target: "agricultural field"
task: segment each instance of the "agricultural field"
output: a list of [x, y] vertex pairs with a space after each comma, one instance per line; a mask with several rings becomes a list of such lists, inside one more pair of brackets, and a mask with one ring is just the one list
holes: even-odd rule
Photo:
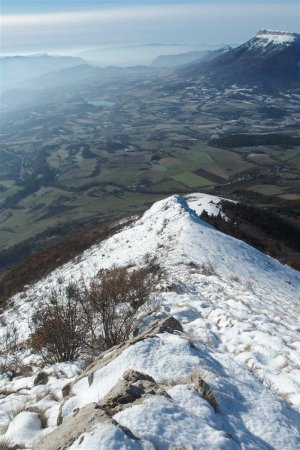
[[171, 194], [198, 191], [210, 192], [230, 197], [245, 196], [253, 199], [255, 195], [262, 204], [298, 201], [300, 191], [300, 164], [299, 107], [292, 93], [276, 94], [240, 90], [230, 89], [220, 91], [203, 81], [178, 81], [175, 74], [162, 71], [148, 71], [141, 73], [132, 69], [126, 76], [115, 73], [113, 80], [95, 81], [77, 87], [65, 87], [47, 95], [41, 87], [36, 103], [22, 105], [15, 109], [11, 108], [6, 98], [1, 130], [0, 169], [0, 249], [5, 255], [26, 241], [32, 246], [42, 247], [109, 218], [118, 218], [139, 213], [155, 201]]

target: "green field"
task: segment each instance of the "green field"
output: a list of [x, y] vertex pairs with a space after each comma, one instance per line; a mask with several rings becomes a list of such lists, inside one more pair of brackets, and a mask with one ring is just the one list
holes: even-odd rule
[[184, 173], [171, 177], [176, 181], [178, 181], [186, 186], [190, 188], [198, 188], [207, 187], [213, 185], [213, 183], [206, 179], [202, 177], [196, 175], [191, 172], [182, 172]]

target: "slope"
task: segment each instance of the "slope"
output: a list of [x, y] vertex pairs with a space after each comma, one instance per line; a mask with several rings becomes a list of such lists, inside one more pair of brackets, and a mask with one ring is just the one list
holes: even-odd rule
[[[139, 219], [97, 246], [92, 247], [71, 263], [65, 265], [12, 299], [12, 307], [1, 315], [4, 323], [18, 322], [24, 341], [29, 333], [28, 322], [33, 306], [48, 296], [51, 287], [82, 279], [88, 284], [100, 268], [108, 268], [114, 265], [142, 266], [150, 255], [155, 255], [164, 272], [163, 280], [153, 296], [155, 311], [140, 324], [139, 336], [99, 357], [86, 371], [76, 378], [82, 367], [80, 363], [64, 363], [44, 368], [50, 377], [44, 386], [34, 386], [34, 380], [38, 371], [38, 357], [26, 351], [23, 357], [35, 367], [33, 375], [9, 380], [4, 374], [0, 381], [0, 389], [9, 393], [0, 399], [3, 422], [13, 403], [21, 401], [42, 408], [47, 418], [47, 429], [38, 428], [33, 417], [19, 412], [4, 435], [18, 445], [33, 422], [36, 430], [26, 444], [30, 449], [38, 437], [53, 431], [33, 448], [60, 448], [55, 443], [58, 435], [71, 440], [64, 448], [81, 449], [167, 449], [178, 446], [188, 449], [248, 448], [296, 449], [300, 444], [299, 423], [300, 391], [299, 374], [299, 305], [300, 277], [299, 273], [239, 241], [216, 230], [198, 217], [203, 209], [214, 215], [220, 211], [220, 198], [199, 194], [186, 197], [174, 196], [155, 204]], [[87, 428], [77, 428], [78, 434], [70, 432], [76, 424], [77, 415]], [[49, 390], [56, 393], [56, 400], [49, 399]], [[126, 401], [121, 399], [129, 393], [136, 393]], [[163, 321], [158, 325], [151, 325], [156, 320]], [[56, 421], [62, 424], [56, 429]]]
[[225, 53], [206, 64], [194, 64], [179, 70], [179, 73], [183, 76], [197, 76], [204, 75], [209, 77], [212, 82], [225, 86], [229, 84], [248, 85], [256, 84], [265, 88], [280, 88], [284, 87], [290, 89], [292, 86], [299, 87], [300, 34], [267, 30], [260, 30], [253, 38], [240, 46]]

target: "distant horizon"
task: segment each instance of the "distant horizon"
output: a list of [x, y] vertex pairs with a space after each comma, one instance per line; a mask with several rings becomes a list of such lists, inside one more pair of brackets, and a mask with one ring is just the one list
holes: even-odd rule
[[1, 30], [1, 55], [6, 56], [44, 53], [74, 55], [82, 51], [97, 48], [110, 48], [147, 45], [157, 43], [163, 46], [184, 45], [191, 48], [200, 49], [206, 45], [216, 48], [220, 45], [230, 45], [242, 43], [253, 37], [258, 30], [264, 28], [294, 32], [299, 31], [299, 4], [294, 0], [290, 0], [283, 5], [277, 0], [249, 1], [245, 0], [225, 2], [220, 0], [216, 1], [173, 1], [163, 0], [156, 2], [144, 1], [87, 1], [83, 3], [75, 0], [64, 0], [60, 2], [47, 0], [42, 2], [36, 1], [4, 0], [2, 3]]

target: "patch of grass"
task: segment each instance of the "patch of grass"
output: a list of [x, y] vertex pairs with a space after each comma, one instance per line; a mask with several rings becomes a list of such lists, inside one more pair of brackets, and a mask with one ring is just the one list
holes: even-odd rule
[[175, 181], [178, 181], [189, 187], [193, 188], [194, 187], [199, 187], [212, 186], [214, 183], [211, 181], [195, 174], [191, 172], [186, 172], [179, 174], [172, 177]]
[[252, 361], [252, 362], [249, 366], [247, 363], [247, 366], [250, 372], [252, 372], [255, 377], [256, 378], [265, 386], [269, 389], [273, 391], [275, 393], [277, 393], [277, 389], [272, 381], [268, 380], [264, 374], [262, 373], [262, 369], [258, 366]]
[[250, 188], [248, 189], [254, 192], [257, 192], [264, 195], [279, 195], [283, 193], [284, 191], [282, 187], [274, 185], [266, 184], [262, 184], [264, 185], [257, 185]]

